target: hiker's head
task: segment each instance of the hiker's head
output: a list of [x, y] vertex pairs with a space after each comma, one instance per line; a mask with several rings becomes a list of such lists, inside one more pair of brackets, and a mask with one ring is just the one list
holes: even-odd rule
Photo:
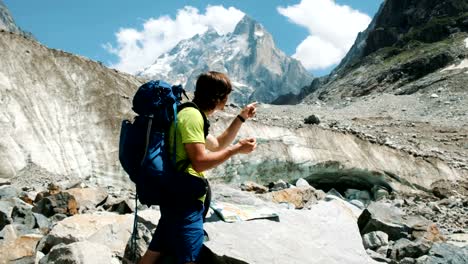
[[226, 74], [221, 73], [213, 71], [209, 71], [200, 75], [197, 80], [193, 102], [203, 111], [208, 112], [215, 110], [219, 107], [223, 108], [228, 98], [228, 96], [232, 90], [232, 86], [230, 81]]

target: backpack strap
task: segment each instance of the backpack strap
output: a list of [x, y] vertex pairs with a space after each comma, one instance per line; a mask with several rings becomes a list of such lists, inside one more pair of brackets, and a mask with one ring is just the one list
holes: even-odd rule
[[[177, 111], [175, 112], [179, 112], [185, 108], [190, 107], [192, 107], [198, 110], [201, 114], [203, 118], [204, 124], [204, 134], [205, 140], [208, 135], [210, 125], [209, 121], [204, 113], [198, 107], [195, 103], [191, 102], [185, 102], [177, 107]], [[190, 160], [186, 159], [187, 160], [181, 160], [177, 162], [175, 167], [177, 168], [181, 167], [180, 171], [185, 171], [190, 164]], [[174, 134], [174, 162], [176, 159], [175, 154], [176, 150], [175, 145], [176, 147], [176, 140], [175, 142], [176, 135]], [[175, 123], [175, 131], [177, 131], [177, 123]], [[177, 113], [175, 113], [176, 117]]]
[[198, 110], [201, 114], [203, 118], [204, 122], [204, 134], [205, 138], [208, 136], [210, 124], [209, 121], [203, 111], [200, 110], [197, 105], [193, 102], [185, 102], [177, 107], [177, 112], [179, 112], [185, 108], [190, 107], [192, 107]]

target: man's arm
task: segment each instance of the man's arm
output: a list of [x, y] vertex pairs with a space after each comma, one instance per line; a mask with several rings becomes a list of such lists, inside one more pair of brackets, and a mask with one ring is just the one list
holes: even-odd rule
[[240, 153], [247, 154], [253, 151], [256, 147], [256, 142], [254, 138], [247, 138], [241, 140], [234, 145], [225, 148], [218, 151], [210, 152], [206, 152], [205, 144], [201, 143], [188, 143], [183, 145], [191, 162], [192, 167], [195, 171], [200, 172], [213, 168], [222, 163], [234, 155]]
[[[206, 148], [211, 151], [219, 151], [229, 146], [233, 141], [237, 135], [240, 128], [243, 123], [240, 119], [236, 117], [231, 123], [227, 129], [219, 136], [215, 137], [211, 135], [208, 135], [206, 141]], [[241, 110], [240, 116], [245, 120], [246, 120], [254, 116], [256, 111], [256, 102], [255, 102], [248, 105]]]

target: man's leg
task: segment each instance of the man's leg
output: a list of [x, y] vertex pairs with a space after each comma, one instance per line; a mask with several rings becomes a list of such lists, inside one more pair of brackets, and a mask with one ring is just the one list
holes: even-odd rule
[[148, 249], [140, 260], [139, 263], [140, 264], [154, 264], [158, 263], [158, 262], [161, 257], [161, 253], [157, 251], [153, 251]]

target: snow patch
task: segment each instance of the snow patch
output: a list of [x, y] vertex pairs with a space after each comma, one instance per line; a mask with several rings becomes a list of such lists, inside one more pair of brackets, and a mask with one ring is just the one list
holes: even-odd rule
[[171, 68], [170, 63], [174, 60], [174, 56], [164, 56], [156, 61], [156, 63], [152, 65], [148, 68], [143, 71], [141, 75], [147, 76], [162, 75], [166, 75], [172, 71], [172, 66]]
[[255, 30], [254, 35], [258, 37], [263, 37], [264, 36], [264, 32], [262, 31], [256, 31]]
[[441, 70], [440, 72], [444, 72], [444, 71], [460, 69], [468, 68], [468, 59], [466, 59], [462, 61], [458, 64], [459, 65], [455, 64], [451, 65]]
[[468, 39], [467, 37], [464, 41], [465, 43], [465, 47], [468, 48]]

